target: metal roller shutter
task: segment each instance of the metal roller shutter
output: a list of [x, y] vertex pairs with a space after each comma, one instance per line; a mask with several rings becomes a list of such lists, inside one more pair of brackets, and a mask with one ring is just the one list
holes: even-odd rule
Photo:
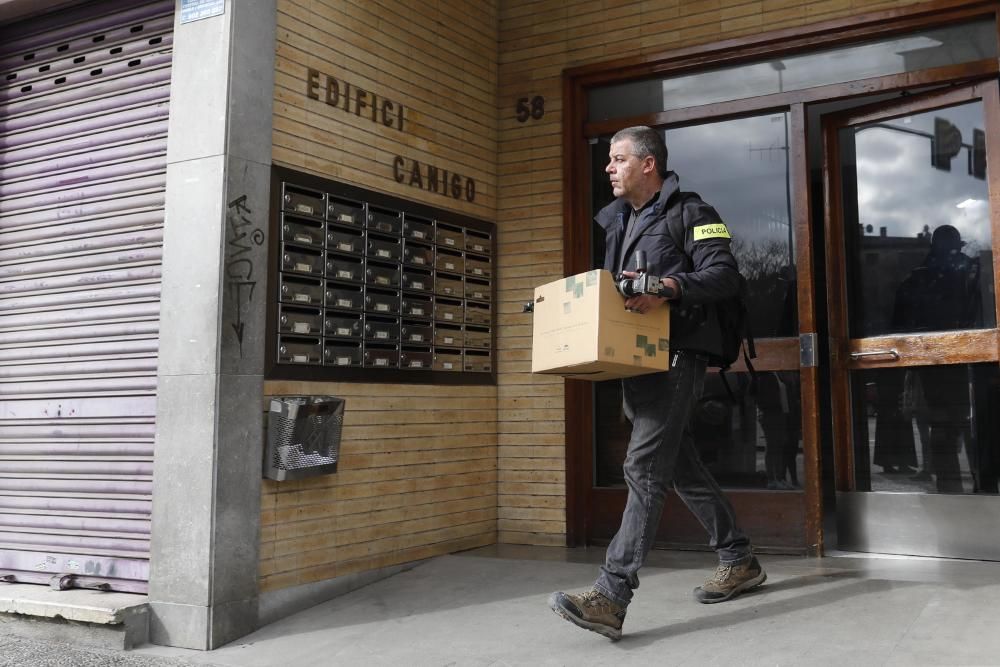
[[83, 586], [108, 585], [114, 590], [145, 592], [148, 577], [161, 255], [174, 0], [149, 2], [92, 2], [42, 18], [0, 28], [0, 507], [0, 578], [13, 581]]

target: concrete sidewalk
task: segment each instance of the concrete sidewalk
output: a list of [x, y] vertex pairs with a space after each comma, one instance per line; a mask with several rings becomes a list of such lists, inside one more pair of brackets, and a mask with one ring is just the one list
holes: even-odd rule
[[571, 665], [594, 664], [664, 665], [1000, 665], [1000, 629], [997, 624], [997, 602], [1000, 597], [1000, 563], [846, 556], [817, 559], [761, 555], [769, 580], [759, 590], [723, 604], [699, 605], [690, 593], [714, 568], [713, 553], [654, 552], [642, 574], [642, 585], [625, 621], [625, 637], [617, 644], [568, 624], [547, 609], [547, 596], [554, 590], [582, 590], [591, 585], [604, 550], [511, 547], [492, 547], [436, 559], [270, 625], [232, 644], [208, 653], [148, 645], [115, 657], [137, 661], [85, 664], [214, 665], [249, 667], [300, 667], [342, 665]]

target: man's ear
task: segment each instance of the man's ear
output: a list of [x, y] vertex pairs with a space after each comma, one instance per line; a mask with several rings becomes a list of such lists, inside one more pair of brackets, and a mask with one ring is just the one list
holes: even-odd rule
[[647, 173], [656, 172], [656, 167], [655, 158], [652, 156], [647, 156], [643, 159], [642, 166], [642, 172]]

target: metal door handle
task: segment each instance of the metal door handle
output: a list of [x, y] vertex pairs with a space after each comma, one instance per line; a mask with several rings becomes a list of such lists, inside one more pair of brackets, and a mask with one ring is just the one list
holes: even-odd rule
[[859, 360], [863, 358], [881, 356], [889, 356], [892, 360], [897, 361], [900, 359], [900, 355], [896, 349], [888, 349], [884, 350], [876, 350], [861, 352], [854, 352], [850, 353], [850, 358], [853, 360]]

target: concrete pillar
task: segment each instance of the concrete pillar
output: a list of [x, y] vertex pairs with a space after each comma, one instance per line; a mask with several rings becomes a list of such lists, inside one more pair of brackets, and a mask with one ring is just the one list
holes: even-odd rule
[[206, 650], [229, 642], [257, 628], [262, 435], [262, 395], [267, 262], [267, 229], [277, 0], [226, 0], [222, 15], [182, 23], [182, 0], [177, 0], [169, 124], [154, 478], [150, 585], [151, 641], [158, 644]]

